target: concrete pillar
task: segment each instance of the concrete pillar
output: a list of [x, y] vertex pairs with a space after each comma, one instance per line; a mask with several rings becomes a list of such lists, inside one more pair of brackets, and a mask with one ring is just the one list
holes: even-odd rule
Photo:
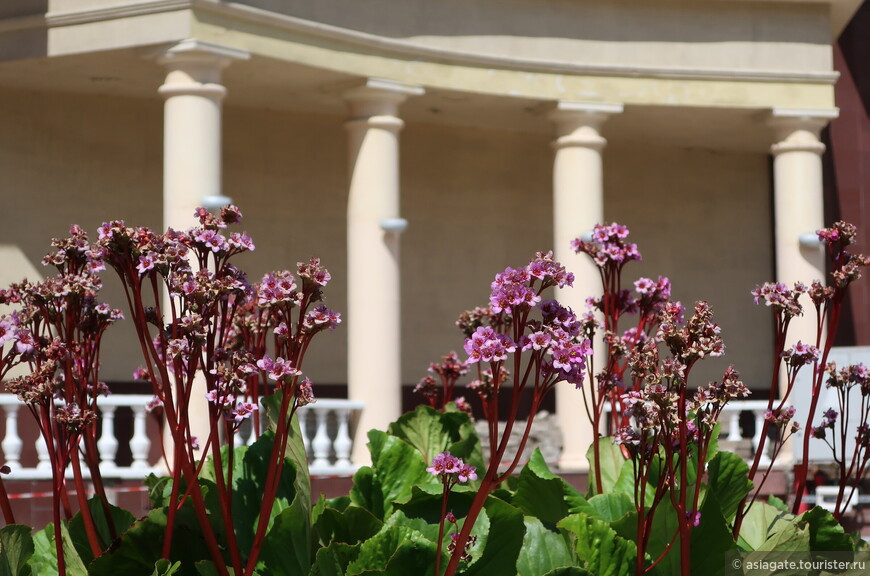
[[183, 230], [196, 223], [193, 215], [195, 208], [202, 206], [206, 197], [219, 196], [221, 192], [221, 104], [227, 89], [220, 84], [222, 70], [235, 60], [249, 59], [247, 52], [189, 39], [178, 43], [159, 56], [158, 60], [167, 70], [165, 82], [158, 90], [164, 101], [164, 225]]
[[[579, 314], [586, 312], [585, 303], [587, 297], [601, 295], [601, 280], [597, 269], [586, 254], [575, 254], [569, 243], [603, 221], [603, 175], [602, 152], [607, 142], [600, 134], [601, 126], [611, 114], [622, 113], [622, 104], [588, 103], [561, 101], [549, 114], [555, 125], [556, 138], [552, 145], [555, 150], [553, 181], [554, 211], [554, 257], [575, 275], [574, 287], [560, 289], [556, 299]], [[556, 388], [556, 417], [563, 435], [563, 446], [559, 466], [562, 471], [588, 471], [586, 452], [596, 436], [585, 414], [581, 392], [570, 385], [561, 382]], [[601, 368], [603, 361], [603, 342], [596, 342], [596, 371]]]
[[[822, 160], [825, 146], [819, 139], [820, 130], [839, 113], [834, 109], [822, 109], [814, 110], [777, 108], [772, 111], [769, 121], [775, 132], [775, 143], [770, 147], [773, 157], [774, 225], [776, 280], [791, 286], [799, 280], [809, 286], [814, 279], [825, 281], [825, 253], [815, 233], [824, 226]], [[810, 302], [807, 298], [804, 302], [805, 314], [792, 320], [789, 331], [788, 346], [798, 340], [814, 344], [816, 335], [815, 316]]]
[[[222, 70], [235, 60], [244, 60], [250, 58], [247, 52], [188, 38], [176, 44], [158, 56], [158, 61], [167, 71], [165, 80], [158, 93], [165, 99], [164, 112], [164, 147], [163, 226], [182, 231], [197, 224], [194, 212], [197, 207], [206, 205], [221, 195], [221, 105], [227, 89], [220, 84]], [[192, 433], [203, 446], [208, 435], [208, 412], [205, 400], [205, 380], [199, 380], [194, 384], [189, 411]]]
[[371, 428], [383, 430], [401, 413], [400, 269], [399, 264], [399, 236], [408, 224], [400, 216], [399, 159], [399, 134], [404, 124], [398, 115], [399, 106], [408, 96], [424, 94], [422, 89], [382, 80], [370, 79], [344, 93], [350, 116], [345, 124], [348, 134], [349, 156], [349, 189], [347, 218], [348, 250], [348, 306], [347, 310], [348, 350], [348, 392], [350, 400], [365, 402], [357, 428], [352, 457], [355, 465], [369, 462], [366, 435]]

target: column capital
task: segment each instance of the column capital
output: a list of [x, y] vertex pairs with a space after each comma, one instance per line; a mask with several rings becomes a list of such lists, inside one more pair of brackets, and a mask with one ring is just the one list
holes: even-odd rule
[[378, 78], [367, 78], [367, 79], [336, 87], [341, 93], [342, 97], [347, 103], [352, 119], [365, 118], [376, 116], [397, 116], [398, 108], [408, 97], [424, 95], [425, 91], [422, 87]]
[[606, 141], [599, 133], [602, 125], [612, 115], [624, 112], [622, 103], [586, 102], [562, 100], [549, 105], [548, 118], [554, 123], [557, 138], [552, 145], [556, 148], [571, 147], [582, 147], [600, 150], [606, 145]]
[[771, 110], [767, 118], [767, 123], [774, 131], [775, 142], [771, 147], [771, 154], [776, 155], [786, 152], [795, 152], [802, 151], [811, 152], [821, 155], [825, 150], [825, 146], [819, 138], [822, 129], [832, 120], [838, 117], [840, 111], [836, 108], [782, 108], [778, 107]]
[[234, 61], [250, 59], [250, 55], [247, 51], [190, 38], [179, 42], [155, 55], [157, 62], [167, 70], [166, 82], [160, 87], [159, 92], [164, 97], [187, 94], [193, 94], [216, 98], [222, 98], [226, 91], [220, 84], [222, 70]]

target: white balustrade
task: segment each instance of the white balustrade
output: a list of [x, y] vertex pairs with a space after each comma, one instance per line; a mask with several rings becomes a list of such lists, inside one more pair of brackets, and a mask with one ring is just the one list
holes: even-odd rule
[[[149, 395], [133, 395], [115, 394], [98, 400], [101, 417], [101, 432], [96, 444], [100, 455], [100, 471], [105, 479], [142, 479], [150, 473], [163, 474], [161, 462], [148, 462], [151, 446], [160, 442], [158, 434], [148, 434], [146, 404], [153, 398]], [[310, 473], [314, 476], [350, 476], [359, 468], [349, 461], [353, 443], [350, 433], [350, 416], [364, 408], [362, 403], [339, 399], [320, 399], [316, 403], [300, 408], [297, 412], [309, 460]], [[10, 465], [11, 471], [6, 480], [35, 480], [51, 478], [51, 462], [44, 440], [38, 434], [33, 442], [33, 452], [26, 451], [19, 424], [22, 403], [13, 394], [0, 394], [0, 409], [5, 417], [5, 433], [0, 443], [0, 464]], [[132, 410], [132, 436], [127, 445], [132, 456], [132, 463], [122, 466], [117, 463], [117, 456], [122, 447], [117, 434], [118, 410], [122, 407]], [[233, 443], [250, 445], [257, 436], [252, 426], [245, 426], [236, 437]], [[36, 454], [36, 465], [24, 467], [21, 463], [26, 456]]]
[[[315, 403], [299, 408], [296, 413], [309, 461], [309, 471], [312, 476], [350, 476], [360, 467], [353, 464], [350, 459], [353, 443], [350, 433], [350, 418], [353, 413], [362, 411], [364, 403], [340, 399], [318, 399]], [[250, 444], [254, 440], [252, 434], [246, 443]]]
[[[126, 395], [118, 394], [98, 399], [98, 405], [101, 415], [101, 432], [97, 442], [97, 448], [100, 454], [100, 472], [105, 479], [143, 479], [150, 473], [163, 473], [162, 466], [149, 464], [148, 459], [152, 441], [147, 432], [147, 414], [144, 405], [153, 398], [149, 395]], [[49, 453], [43, 438], [38, 434], [33, 444], [37, 459], [36, 466], [25, 467], [20, 464], [23, 458], [23, 440], [20, 436], [18, 417], [22, 404], [14, 394], [0, 394], [0, 404], [6, 417], [6, 431], [0, 446], [3, 452], [0, 462], [10, 466], [12, 472], [3, 478], [10, 481], [19, 480], [39, 480], [51, 478], [52, 467]], [[116, 459], [120, 446], [120, 442], [116, 434], [116, 417], [118, 407], [131, 408], [133, 415], [133, 435], [128, 444], [132, 457], [132, 463], [128, 466], [118, 466]], [[89, 472], [85, 470], [85, 478], [89, 477]]]

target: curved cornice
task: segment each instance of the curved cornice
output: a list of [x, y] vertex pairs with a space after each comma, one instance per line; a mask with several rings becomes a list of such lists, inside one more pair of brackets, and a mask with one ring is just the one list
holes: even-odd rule
[[520, 71], [580, 76], [628, 77], [685, 80], [705, 80], [786, 83], [834, 84], [840, 75], [835, 71], [806, 71], [609, 65], [480, 54], [418, 44], [410, 41], [394, 39], [295, 17], [236, 3], [217, 0], [146, 0], [139, 2], [117, 6], [0, 20], [0, 31], [45, 27], [60, 27], [151, 14], [189, 9], [198, 12], [215, 14], [231, 19], [263, 26], [314, 39], [326, 40], [368, 52], [410, 61], [425, 60], [468, 67], [481, 67]]

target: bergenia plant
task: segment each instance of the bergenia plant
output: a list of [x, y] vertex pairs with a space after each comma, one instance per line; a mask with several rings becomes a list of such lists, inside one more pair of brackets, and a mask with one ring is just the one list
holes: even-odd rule
[[[255, 289], [249, 285], [245, 276], [231, 261], [239, 254], [255, 249], [251, 239], [244, 233], [223, 234], [225, 228], [242, 220], [240, 210], [228, 205], [218, 217], [201, 208], [195, 212], [200, 225], [180, 233], [171, 229], [161, 236], [146, 228], [129, 228], [120, 220], [101, 225], [99, 246], [103, 260], [120, 276], [145, 363], [140, 372], [152, 385], [156, 404], [162, 408], [166, 430], [172, 441], [172, 453], [167, 456], [172, 478], [162, 557], [170, 557], [177, 514], [184, 503], [190, 500], [210, 555], [220, 576], [250, 574], [254, 571], [280, 478], [290, 428], [289, 421], [298, 405], [312, 401], [311, 385], [301, 374], [302, 359], [314, 334], [339, 322], [338, 315], [316, 304], [330, 276], [315, 259], [299, 267], [301, 287], [289, 271], [268, 275]], [[269, 479], [260, 507], [259, 520], [252, 546], [243, 551], [236, 540], [232, 494], [233, 450], [221, 451], [223, 441], [232, 446], [242, 423], [257, 414], [259, 396], [273, 390], [283, 392], [269, 464]], [[198, 476], [202, 466], [196, 451], [211, 455], [215, 472], [214, 487], [222, 516], [215, 521], [209, 518]], [[208, 407], [208, 437], [196, 438], [187, 415], [191, 405], [205, 401]], [[269, 356], [265, 342], [271, 335], [274, 345]], [[219, 541], [216, 523], [227, 541]]]
[[[587, 356], [590, 350], [583, 323], [572, 311], [551, 300], [544, 300], [542, 293], [549, 288], [572, 286], [574, 276], [553, 259], [552, 253], [540, 253], [524, 268], [508, 268], [494, 278], [488, 307], [464, 314], [459, 323], [467, 336], [464, 347], [470, 365], [477, 365], [477, 390], [487, 422], [490, 451], [489, 462], [462, 528], [452, 540], [453, 550], [445, 572], [447, 576], [455, 574], [462, 559], [467, 557], [471, 531], [490, 493], [513, 473], [521, 459], [535, 415], [544, 397], [560, 381], [580, 387], [585, 378]], [[518, 416], [521, 393], [528, 389], [532, 390], [530, 415], [525, 425], [516, 454], [507, 455], [508, 441]], [[499, 414], [499, 397], [508, 381], [512, 395], [508, 412]]]
[[[836, 364], [830, 362], [826, 368], [828, 376], [825, 386], [835, 391], [838, 406], [828, 408], [823, 412], [821, 421], [809, 430], [808, 436], [824, 441], [830, 449], [837, 469], [838, 491], [833, 515], [837, 520], [841, 519], [845, 511], [854, 497], [870, 461], [870, 370], [862, 364], [851, 365], [838, 370]], [[853, 396], [859, 396], [856, 414], [852, 400]], [[848, 440], [854, 440], [854, 444], [849, 446]]]
[[[705, 358], [721, 356], [725, 349], [717, 326], [712, 319], [712, 311], [706, 303], [698, 302], [691, 318], [683, 323], [683, 307], [678, 303], [668, 303], [661, 315], [658, 333], [629, 354], [629, 361], [634, 378], [642, 382], [640, 390], [630, 390], [619, 398], [630, 424], [617, 431], [614, 442], [622, 445], [632, 462], [634, 481], [633, 499], [637, 515], [637, 539], [638, 553], [635, 572], [638, 576], [652, 569], [671, 550], [671, 544], [647, 566], [645, 560], [655, 515], [660, 505], [667, 500], [676, 512], [676, 527], [670, 541], [679, 542], [681, 573], [689, 574], [691, 551], [691, 532], [700, 522], [701, 488], [711, 440], [718, 434], [717, 421], [728, 401], [747, 396], [748, 391], [735, 370], [729, 366], [720, 382], [714, 382], [693, 391], [688, 388], [689, 374], [696, 363]], [[670, 353], [661, 359], [660, 343]]]
[[[670, 298], [671, 286], [669, 279], [660, 275], [657, 280], [642, 277], [634, 282], [634, 292], [623, 287], [623, 269], [629, 262], [641, 260], [641, 254], [636, 244], [626, 241], [630, 233], [626, 226], [616, 223], [595, 225], [590, 238], [576, 238], [571, 245], [575, 252], [588, 254], [598, 269], [602, 284], [602, 296], [587, 299], [591, 310], [587, 315], [587, 336], [595, 346], [595, 332], [603, 326], [603, 342], [606, 347], [604, 367], [599, 371], [589, 369], [589, 385], [583, 388], [584, 407], [595, 431], [603, 430], [605, 414], [609, 414], [608, 428], [613, 431], [628, 425], [618, 400], [627, 390], [640, 391], [642, 382], [627, 372], [630, 354], [654, 336], [660, 321], [660, 315]], [[595, 442], [593, 447], [594, 489], [599, 493], [602, 487], [599, 445]], [[636, 316], [627, 329], [622, 319], [629, 316]], [[594, 320], [593, 312], [599, 313], [603, 319], [602, 326]]]
[[[56, 526], [71, 518], [73, 513], [66, 473], [71, 467], [75, 491], [90, 549], [96, 558], [103, 550], [87, 500], [87, 491], [84, 480], [86, 471], [102, 505], [105, 517], [99, 520], [107, 525], [112, 538], [117, 536], [108, 507], [108, 501], [100, 474], [97, 446], [97, 400], [109, 392], [99, 376], [101, 342], [107, 328], [122, 317], [121, 312], [96, 299], [102, 285], [98, 273], [103, 267], [100, 251], [91, 247], [85, 232], [79, 226], [71, 226], [69, 238], [52, 240], [54, 251], [43, 259], [43, 265], [56, 267], [57, 274], [35, 284], [24, 281], [0, 292], [0, 302], [17, 308], [11, 314], [0, 317], [0, 353], [8, 342], [5, 353], [0, 354], [0, 381], [16, 364], [26, 368], [26, 374], [12, 379], [6, 385], [7, 390], [17, 395], [34, 417], [46, 447], [52, 470], [53, 518]], [[55, 539], [59, 573], [65, 574], [63, 547], [58, 528]], [[7, 522], [14, 522], [7, 502], [3, 507]]]

